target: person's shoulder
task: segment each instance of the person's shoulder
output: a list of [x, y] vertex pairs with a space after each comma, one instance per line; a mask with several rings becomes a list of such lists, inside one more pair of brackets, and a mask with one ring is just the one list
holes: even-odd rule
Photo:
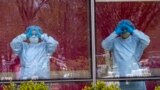
[[28, 45], [28, 43], [26, 42], [22, 42], [23, 45]]
[[132, 34], [130, 37], [133, 39], [131, 40], [138, 41], [139, 41], [139, 38], [136, 36]]
[[120, 36], [116, 36], [118, 37], [114, 38], [115, 41], [121, 39], [121, 37]]
[[30, 44], [28, 42], [22, 42], [22, 47], [26, 47]]
[[45, 44], [45, 42], [43, 41], [41, 41], [37, 44], [42, 45], [40, 44]]
[[41, 46], [43, 46], [41, 47], [46, 46], [46, 42], [42, 41], [40, 42], [36, 45]]

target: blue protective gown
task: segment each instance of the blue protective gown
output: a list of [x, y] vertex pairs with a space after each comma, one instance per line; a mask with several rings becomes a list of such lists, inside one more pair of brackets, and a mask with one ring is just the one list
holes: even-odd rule
[[[102, 41], [102, 47], [106, 50], [111, 51], [113, 60], [113, 63], [118, 66], [119, 75], [122, 77], [127, 76], [127, 74], [131, 74], [132, 70], [136, 70], [140, 68], [140, 65], [138, 63], [142, 55], [145, 48], [149, 45], [150, 41], [149, 37], [142, 32], [137, 30], [134, 30], [133, 33], [133, 35], [131, 35], [126, 39], [122, 39], [121, 37], [117, 37], [117, 34], [114, 32], [109, 35], [106, 39]], [[121, 82], [120, 84], [121, 90], [146, 90], [145, 82], [129, 82], [129, 84], [124, 83], [126, 82]]]
[[38, 77], [40, 79], [49, 79], [50, 77], [50, 60], [49, 55], [53, 55], [52, 54], [55, 50], [58, 44], [58, 42], [56, 40], [49, 36], [45, 35], [44, 36], [42, 41], [36, 44], [31, 44], [23, 41], [27, 38], [24, 37], [24, 34], [22, 34], [13, 39], [11, 43], [10, 42], [11, 47], [15, 53], [19, 56], [20, 60], [20, 66], [21, 64], [20, 71], [20, 79], [30, 79], [34, 76]]

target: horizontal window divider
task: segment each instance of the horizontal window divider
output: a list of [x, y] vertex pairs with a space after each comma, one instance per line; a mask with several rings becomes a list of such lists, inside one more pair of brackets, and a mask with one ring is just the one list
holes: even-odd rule
[[[82, 82], [91, 82], [94, 80], [92, 79], [85, 78], [83, 79], [76, 79], [72, 78], [74, 79], [45, 79], [31, 80], [32, 79], [24, 80], [2, 80], [1, 79], [0, 84], [7, 84], [11, 82], [15, 82], [13, 83], [18, 84], [29, 81], [37, 82], [52, 83], [70, 83], [77, 82], [75, 83]], [[112, 82], [118, 81], [122, 81], [120, 82], [127, 81], [160, 81], [160, 76], [152, 76], [148, 77], [120, 77], [106, 78], [98, 78], [95, 80], [100, 80], [108, 82], [114, 81]]]
[[0, 80], [0, 84], [7, 84], [11, 82], [15, 82], [13, 83], [18, 84], [29, 81], [38, 82], [51, 83], [66, 83], [79, 82], [91, 82], [94, 80], [92, 79], [43, 79], [33, 80], [30, 79], [26, 80]]
[[120, 82], [127, 81], [156, 81], [160, 80], [160, 76], [152, 76], [148, 77], [149, 76], [145, 77], [121, 77], [107, 78], [97, 78], [97, 80], [108, 81], [106, 82], [115, 81], [122, 81]]

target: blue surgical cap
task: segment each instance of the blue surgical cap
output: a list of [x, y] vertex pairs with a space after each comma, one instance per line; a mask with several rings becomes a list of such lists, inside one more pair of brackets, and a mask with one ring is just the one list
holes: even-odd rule
[[133, 29], [135, 29], [135, 27], [133, 23], [129, 20], [128, 19], [124, 19], [119, 22], [117, 27], [120, 27], [118, 26], [123, 27], [125, 25], [131, 27]]
[[27, 34], [29, 38], [30, 37], [32, 36], [32, 32], [33, 30], [37, 33], [42, 34], [43, 32], [42, 33], [42, 28], [36, 25], [30, 25], [32, 26], [28, 26], [26, 29], [25, 34]]

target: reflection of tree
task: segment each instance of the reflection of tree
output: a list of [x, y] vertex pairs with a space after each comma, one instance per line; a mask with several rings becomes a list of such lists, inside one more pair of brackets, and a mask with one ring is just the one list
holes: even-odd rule
[[29, 24], [31, 20], [32, 22], [33, 19], [36, 15], [38, 11], [39, 11], [43, 4], [47, 2], [49, 0], [16, 0], [19, 11], [23, 21], [25, 24]]
[[[142, 30], [145, 31], [148, 26], [153, 19], [160, 10], [160, 4], [156, 2], [151, 2], [149, 3], [127, 3], [129, 4], [125, 3], [121, 3], [121, 14], [120, 14], [122, 18], [128, 18], [132, 20], [135, 24], [137, 26]], [[125, 9], [127, 8], [129, 7], [129, 9]]]
[[90, 60], [89, 62], [88, 58], [80, 57], [79, 58], [72, 60], [74, 59], [69, 59], [66, 61], [64, 61], [60, 64], [64, 64], [68, 67], [63, 67], [62, 65], [62, 67], [58, 64], [57, 66], [57, 63], [54, 63], [57, 62], [54, 57], [52, 61], [54, 61], [56, 62], [52, 62], [51, 65], [51, 70], [54, 71], [52, 70], [57, 71], [55, 70], [60, 71], [58, 70], [63, 71], [69, 71], [76, 70], [74, 71], [79, 70], [90, 70], [90, 65], [89, 64]]
[[56, 36], [60, 44], [60, 48], [64, 48], [63, 49], [64, 54], [67, 59], [71, 58], [75, 58], [78, 56], [88, 56], [88, 52], [89, 36], [88, 37], [89, 33], [88, 27], [89, 29], [88, 22], [88, 7], [87, 0], [50, 0], [48, 1], [49, 9], [48, 11], [44, 10], [41, 12], [39, 17], [43, 24], [48, 28], [49, 32]]
[[137, 28], [144, 31], [145, 32], [149, 26], [152, 21], [153, 21], [157, 14], [160, 14], [160, 3], [154, 2], [119, 2], [115, 3], [97, 3], [96, 6], [96, 22], [97, 32], [96, 32], [99, 38], [97, 39], [97, 43], [99, 47], [96, 49], [101, 50], [100, 44], [102, 39], [104, 38], [112, 32], [115, 28], [118, 22], [122, 19], [129, 19], [134, 23]]

